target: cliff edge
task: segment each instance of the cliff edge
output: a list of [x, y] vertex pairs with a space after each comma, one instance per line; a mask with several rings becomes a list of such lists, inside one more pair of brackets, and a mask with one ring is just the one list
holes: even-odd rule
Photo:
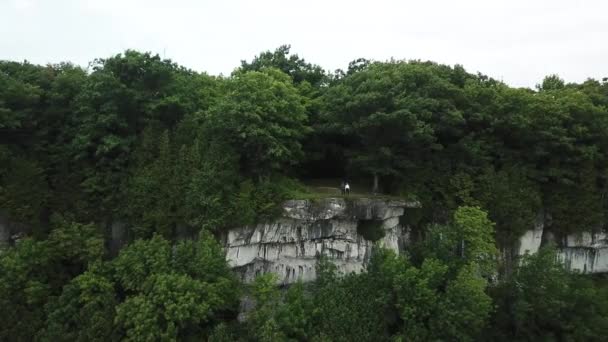
[[309, 281], [316, 279], [315, 266], [319, 255], [325, 255], [334, 263], [341, 272], [360, 272], [370, 256], [375, 240], [382, 246], [399, 252], [406, 246], [409, 240], [408, 229], [402, 223], [401, 217], [407, 214], [407, 208], [417, 208], [421, 205], [416, 202], [377, 198], [325, 198], [316, 200], [290, 200], [283, 203], [281, 216], [272, 222], [231, 229], [226, 233], [225, 242], [228, 263], [238, 272], [244, 282], [251, 282], [257, 274], [270, 273], [277, 274], [280, 284], [290, 284], [298, 280]]

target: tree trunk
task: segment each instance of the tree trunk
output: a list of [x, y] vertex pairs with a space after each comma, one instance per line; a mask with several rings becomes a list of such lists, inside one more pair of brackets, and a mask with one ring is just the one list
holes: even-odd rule
[[373, 194], [377, 194], [378, 192], [378, 188], [379, 178], [377, 173], [374, 173], [373, 178], [373, 187], [372, 192]]

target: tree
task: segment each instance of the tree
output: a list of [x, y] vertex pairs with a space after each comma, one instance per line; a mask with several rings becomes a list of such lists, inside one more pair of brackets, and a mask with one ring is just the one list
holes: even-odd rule
[[486, 293], [487, 281], [478, 275], [478, 270], [475, 264], [469, 264], [462, 268], [455, 279], [448, 284], [442, 301], [439, 306], [438, 312], [438, 316], [439, 325], [444, 324], [439, 333], [447, 339], [452, 339], [462, 341], [469, 341], [476, 340], [480, 333], [486, 325], [492, 309], [492, 300]]
[[36, 84], [32, 84], [34, 80], [27, 76], [34, 74], [38, 74], [40, 67], [35, 66], [25, 62], [22, 64], [12, 62], [0, 61], [0, 130], [5, 134], [13, 133], [18, 130], [31, 129], [35, 110], [39, 104], [41, 95], [43, 92]]
[[324, 94], [324, 129], [329, 132], [343, 136], [351, 170], [361, 174], [373, 176], [373, 189], [378, 191], [379, 176], [402, 181], [405, 174], [410, 174], [417, 168], [421, 168], [426, 155], [441, 148], [437, 143], [437, 138], [458, 130], [463, 121], [462, 115], [454, 99], [459, 97], [461, 90], [446, 77], [446, 73], [440, 66], [430, 63], [392, 61], [385, 63], [373, 63], [362, 70], [348, 75], [339, 81]]
[[497, 239], [502, 246], [508, 246], [522, 236], [524, 232], [530, 229], [536, 225], [542, 202], [539, 186], [527, 177], [526, 170], [522, 168], [514, 167], [498, 171], [487, 169], [479, 178], [479, 183], [474, 191], [474, 196], [478, 198], [482, 207], [486, 209], [491, 220], [496, 223], [496, 231]]
[[156, 340], [160, 339], [175, 340], [180, 336], [185, 337], [191, 334], [200, 336], [199, 326], [205, 324], [210, 320], [214, 307], [219, 303], [214, 301], [217, 297], [213, 288], [184, 274], [152, 274], [142, 285], [142, 290], [139, 294], [129, 297], [116, 307], [116, 324], [125, 331], [125, 339], [137, 341], [142, 340]]
[[494, 240], [494, 223], [489, 220], [487, 213], [476, 207], [460, 207], [454, 214], [455, 241], [459, 242], [460, 245], [459, 252], [465, 263], [470, 265], [474, 264], [478, 264], [483, 275], [490, 275], [496, 271], [496, 260], [498, 252]]
[[290, 76], [295, 84], [299, 84], [305, 81], [311, 85], [317, 87], [323, 85], [326, 80], [326, 76], [324, 70], [319, 66], [308, 63], [296, 54], [290, 54], [291, 45], [282, 45], [273, 52], [269, 51], [262, 52], [249, 63], [243, 60], [241, 63], [240, 71], [261, 71], [270, 68], [275, 68]]
[[171, 267], [171, 247], [170, 243], [159, 235], [154, 235], [150, 240], [137, 240], [126, 248], [120, 251], [118, 257], [113, 262], [113, 267], [116, 279], [121, 286], [126, 290], [136, 292], [142, 290], [146, 279], [156, 273], [170, 273]]
[[494, 239], [494, 223], [489, 220], [486, 212], [477, 207], [460, 207], [454, 212], [452, 222], [444, 225], [433, 224], [428, 228], [426, 239], [422, 241], [421, 245], [413, 248], [414, 252], [419, 252], [423, 255], [414, 255], [414, 261], [421, 262], [427, 258], [435, 258], [450, 266], [451, 271], [457, 272], [463, 266], [472, 267], [478, 267], [479, 274], [488, 277], [495, 275], [496, 271], [498, 252]]
[[591, 340], [601, 340], [608, 329], [608, 293], [603, 289], [596, 287], [588, 277], [567, 272], [557, 255], [554, 247], [544, 247], [537, 254], [524, 256], [520, 265], [514, 270], [512, 278], [501, 284], [493, 291], [497, 307], [492, 326], [495, 332], [488, 332], [489, 336], [503, 340], [574, 340], [578, 341]]
[[542, 85], [538, 86], [539, 90], [545, 91], [558, 90], [564, 88], [565, 84], [564, 85], [564, 80], [559, 77], [558, 75], [554, 74], [547, 76], [543, 79]]
[[[7, 170], [5, 175], [0, 174], [0, 183], [5, 185], [0, 187], [0, 207], [8, 211], [10, 217], [15, 221], [24, 224], [32, 225], [38, 229], [42, 225], [41, 216], [49, 200], [49, 193], [48, 184], [45, 178], [45, 170], [39, 166], [36, 161], [11, 156], [5, 165]], [[41, 232], [41, 228], [36, 231]]]
[[[201, 228], [212, 230], [218, 230], [229, 224], [237, 224], [231, 220], [236, 206], [233, 202], [234, 195], [241, 180], [236, 152], [229, 144], [217, 138], [205, 136], [201, 131], [195, 118], [190, 117], [178, 125], [177, 132], [171, 134], [167, 131], [159, 132], [151, 128], [145, 130], [134, 156], [135, 161], [130, 168], [130, 175], [125, 187], [122, 214], [132, 224], [131, 235], [136, 238], [147, 238], [158, 232], [167, 238], [192, 236]], [[190, 134], [192, 139], [188, 144], [179, 144], [182, 138], [179, 133]]]
[[150, 238], [154, 232], [161, 234], [167, 238], [173, 237], [174, 229], [179, 220], [176, 211], [181, 206], [180, 199], [185, 191], [185, 186], [177, 183], [181, 176], [187, 177], [191, 175], [187, 171], [185, 175], [178, 174], [176, 164], [178, 158], [173, 150], [168, 131], [164, 131], [160, 135], [156, 135], [154, 131], [150, 129], [144, 133], [150, 136], [149, 140], [154, 140], [154, 146], [146, 146], [147, 141], [143, 143], [134, 155], [150, 153], [149, 157], [143, 156], [133, 168], [132, 174], [127, 183], [125, 192], [126, 197], [123, 214], [133, 224], [132, 235], [136, 238]]
[[268, 69], [261, 72], [255, 71], [237, 74], [228, 82], [226, 92], [227, 96], [216, 105], [211, 108], [206, 120], [206, 132], [220, 135], [239, 150], [241, 164], [241, 170], [249, 174], [261, 177], [294, 164], [302, 157], [302, 153], [300, 141], [310, 129], [306, 125], [306, 117], [303, 100], [286, 75], [275, 69]]
[[24, 239], [14, 248], [0, 254], [0, 310], [6, 314], [0, 322], [0, 340], [31, 340], [43, 325], [44, 321], [44, 305], [52, 294], [53, 287], [49, 283], [47, 268], [50, 262], [46, 244], [36, 242], [30, 239]]
[[46, 306], [47, 313], [46, 326], [42, 333], [42, 338], [46, 340], [75, 341], [105, 341], [114, 336], [114, 317], [117, 300], [113, 282], [98, 271], [88, 270], [70, 281], [64, 288], [59, 298]]
[[0, 253], [0, 310], [7, 313], [0, 322], [0, 340], [32, 340], [37, 333], [41, 330], [45, 322], [45, 305], [54, 300], [54, 296], [59, 295], [63, 286], [69, 283], [71, 279], [86, 270], [89, 264], [99, 262], [101, 257], [104, 253], [103, 240], [93, 225], [85, 225], [72, 222], [64, 218], [55, 216], [53, 220], [53, 228], [47, 240], [37, 241], [30, 238], [25, 238], [14, 247]]
[[[557, 260], [559, 253], [543, 251], [514, 262], [498, 283], [487, 284], [497, 274], [495, 238], [506, 251], [535, 223], [538, 212], [545, 212], [545, 230], [557, 236], [604, 228], [608, 206], [608, 79], [569, 83], [551, 74], [535, 89], [515, 88], [482, 74], [470, 74], [460, 65], [448, 66], [431, 62], [390, 60], [381, 63], [359, 58], [331, 76], [283, 46], [246, 61], [229, 77], [214, 77], [192, 71], [154, 54], [130, 51], [93, 61], [90, 71], [68, 63], [49, 65], [0, 61], [0, 204], [2, 239], [14, 233], [13, 224], [21, 228], [0, 251], [0, 340], [117, 340], [121, 339], [226, 340], [478, 340], [599, 340], [607, 334], [608, 297], [603, 283], [594, 284], [587, 275], [569, 274]], [[279, 291], [270, 277], [262, 277], [252, 290], [259, 304], [245, 325], [236, 319], [241, 288], [212, 232], [222, 236], [224, 228], [274, 220], [283, 200], [301, 196], [301, 184], [292, 177], [366, 177], [374, 190], [418, 199], [424, 206], [401, 222], [413, 228], [411, 244], [402, 256], [375, 247], [366, 268], [360, 274], [339, 274], [337, 267], [321, 257], [315, 282]], [[107, 262], [103, 232], [115, 222], [125, 223], [130, 244], [116, 258]]]
[[304, 341], [308, 339], [312, 330], [311, 323], [311, 313], [313, 309], [311, 300], [306, 296], [304, 283], [299, 282], [291, 285], [285, 294], [283, 299], [283, 303], [278, 309], [276, 313], [278, 324], [285, 335], [290, 337], [295, 340]]
[[409, 266], [401, 270], [394, 278], [394, 290], [396, 294], [395, 306], [399, 313], [402, 324], [396, 337], [399, 340], [412, 340], [416, 341], [435, 340], [476, 340], [485, 326], [492, 308], [491, 299], [485, 292], [488, 281], [478, 275], [478, 267], [474, 264], [468, 264], [458, 270], [455, 277], [450, 276], [454, 271], [441, 261], [430, 258], [424, 261], [420, 267]]
[[256, 306], [254, 310], [248, 314], [248, 322], [249, 330], [255, 333], [256, 340], [267, 342], [279, 340], [287, 340], [287, 335], [286, 337], [277, 321], [277, 312], [280, 305], [280, 292], [276, 285], [277, 283], [276, 275], [270, 273], [256, 277], [253, 285], [252, 294]]
[[[77, 113], [74, 124], [79, 128], [71, 143], [72, 156], [84, 165], [84, 180], [82, 184], [84, 191], [100, 202], [100, 214], [110, 216], [116, 211], [120, 198], [117, 184], [121, 184], [125, 178], [125, 170], [132, 154], [139, 134], [148, 126], [171, 129], [189, 112], [206, 108], [205, 100], [210, 100], [215, 90], [202, 91], [213, 87], [213, 82], [178, 66], [169, 60], [163, 60], [157, 55], [128, 50], [123, 54], [119, 54], [107, 59], [98, 59], [93, 64], [93, 72], [87, 79], [81, 91], [74, 101], [74, 108]], [[192, 94], [201, 94], [203, 100], [194, 98]]]
[[397, 294], [396, 305], [403, 323], [400, 335], [402, 339], [418, 341], [428, 340], [439, 337], [438, 325], [444, 323], [437, 318], [440, 316], [439, 309], [441, 298], [440, 288], [444, 285], [448, 267], [437, 260], [430, 259], [426, 259], [423, 263], [420, 268], [413, 267], [409, 267], [398, 274], [394, 281], [395, 290]]
[[190, 338], [197, 339], [208, 337], [213, 330], [214, 325], [220, 323], [222, 313], [230, 313], [237, 306], [239, 293], [236, 279], [229, 270], [221, 248], [210, 233], [203, 232], [196, 241], [183, 241], [172, 247], [170, 242], [158, 235], [149, 240], [139, 240], [121, 251], [113, 266], [116, 278], [125, 298], [116, 308], [115, 324], [121, 337], [128, 340], [157, 339], [173, 340]]
[[[485, 326], [492, 308], [491, 299], [485, 292], [488, 284], [487, 277], [494, 275], [496, 271], [496, 260], [497, 252], [493, 236], [493, 224], [487, 217], [486, 213], [475, 207], [460, 207], [454, 213], [452, 223], [443, 226], [435, 224], [428, 229], [427, 240], [412, 249], [414, 253], [413, 263], [398, 269], [393, 281], [396, 295], [395, 304], [403, 323], [399, 336], [404, 340], [476, 340]], [[423, 257], [414, 254], [421, 249]]]
[[331, 261], [321, 258], [317, 267], [317, 278], [312, 296], [312, 311], [310, 321], [311, 331], [307, 339], [337, 341], [381, 341], [390, 339], [387, 332], [395, 328], [397, 313], [391, 308], [394, 304], [393, 289], [393, 283], [394, 271], [403, 267], [403, 261], [389, 252], [379, 251], [370, 259], [369, 271], [358, 274], [340, 274]]

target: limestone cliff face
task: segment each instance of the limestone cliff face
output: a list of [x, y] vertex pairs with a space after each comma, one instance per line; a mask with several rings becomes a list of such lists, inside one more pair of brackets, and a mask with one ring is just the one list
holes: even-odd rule
[[[408, 208], [418, 208], [420, 203], [376, 198], [348, 199], [337, 198], [328, 198], [320, 200], [291, 200], [283, 203], [283, 214], [272, 222], [231, 229], [227, 233], [224, 238], [228, 262], [241, 277], [244, 282], [250, 282], [259, 274], [274, 273], [278, 276], [280, 284], [289, 284], [298, 280], [309, 281], [316, 279], [315, 267], [318, 255], [325, 255], [334, 263], [340, 272], [360, 272], [369, 258], [375, 244], [365, 232], [366, 227], [373, 227], [383, 233], [377, 244], [401, 253], [407, 246], [410, 240], [408, 227], [401, 224], [401, 218], [408, 215]], [[558, 256], [564, 263], [568, 269], [588, 273], [597, 273], [608, 272], [608, 235], [602, 232], [587, 232], [576, 235], [569, 235], [557, 240], [545, 226], [540, 216], [537, 225], [522, 236], [513, 253], [518, 255], [537, 252], [541, 245], [553, 241], [558, 247]]]
[[374, 243], [366, 238], [365, 229], [374, 229], [384, 235], [378, 240], [379, 244], [396, 251], [402, 250], [408, 244], [408, 229], [400, 223], [400, 218], [406, 214], [407, 208], [419, 207], [418, 203], [402, 201], [371, 198], [352, 199], [334, 198], [328, 198], [319, 200], [292, 200], [284, 202], [282, 216], [272, 222], [229, 230], [225, 238], [228, 263], [241, 275], [243, 281], [250, 282], [259, 274], [272, 272], [277, 275], [281, 284], [290, 284], [298, 280], [307, 281], [315, 280], [316, 274], [315, 267], [318, 255], [325, 255], [343, 272], [358, 272], [362, 270], [365, 262], [370, 256]]
[[557, 240], [550, 232], [545, 229], [544, 224], [538, 223], [534, 229], [526, 232], [520, 239], [518, 255], [522, 255], [527, 252], [532, 254], [537, 252], [541, 245], [547, 243], [551, 242], [556, 244], [558, 248], [558, 256], [564, 263], [568, 269], [584, 273], [603, 273], [608, 272], [608, 235], [604, 232], [583, 232], [579, 234], [571, 234]]

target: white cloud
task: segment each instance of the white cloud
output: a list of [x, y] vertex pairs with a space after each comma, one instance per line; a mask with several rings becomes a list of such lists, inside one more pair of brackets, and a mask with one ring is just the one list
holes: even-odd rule
[[36, 0], [10, 0], [11, 3], [15, 10], [20, 11], [31, 10], [34, 6], [34, 1]]

